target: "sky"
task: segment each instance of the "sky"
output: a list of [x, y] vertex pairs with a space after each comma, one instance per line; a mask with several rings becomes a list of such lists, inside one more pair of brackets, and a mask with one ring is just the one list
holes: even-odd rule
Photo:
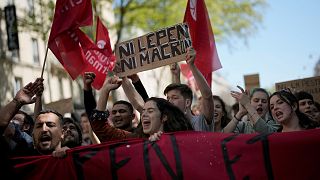
[[273, 88], [275, 83], [297, 79], [311, 77], [314, 75], [314, 68], [320, 57], [320, 0], [268, 0], [268, 6], [264, 11], [264, 19], [261, 26], [256, 34], [249, 37], [247, 45], [240, 39], [236, 40], [232, 48], [225, 43], [218, 43], [217, 48], [220, 60], [223, 68], [217, 71], [225, 79], [233, 86], [239, 85], [244, 86], [243, 75], [259, 73], [260, 77], [260, 86], [264, 88]]

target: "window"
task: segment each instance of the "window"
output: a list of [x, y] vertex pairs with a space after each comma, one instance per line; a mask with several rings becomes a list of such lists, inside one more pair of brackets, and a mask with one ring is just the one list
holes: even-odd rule
[[60, 77], [58, 78], [59, 84], [59, 89], [60, 95], [60, 99], [64, 99], [64, 95], [63, 86], [62, 78]]
[[22, 88], [22, 78], [18, 77], [15, 77], [14, 89], [14, 93], [13, 96], [15, 96], [18, 91]]
[[33, 62], [36, 64], [40, 64], [39, 58], [39, 54], [38, 43], [37, 39], [33, 38], [32, 39], [32, 48], [33, 54], [32, 52], [33, 56]]
[[28, 0], [28, 12], [29, 16], [34, 16], [35, 15], [34, 12], [34, 8], [35, 10], [34, 5], [34, 0]]
[[14, 50], [12, 51], [11, 52], [12, 60], [15, 62], [19, 62], [20, 60], [19, 55], [19, 51], [18, 50]]

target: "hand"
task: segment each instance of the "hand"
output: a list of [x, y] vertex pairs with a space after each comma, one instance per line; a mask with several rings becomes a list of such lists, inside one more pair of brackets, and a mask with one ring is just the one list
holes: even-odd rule
[[43, 93], [44, 89], [44, 84], [43, 83], [44, 79], [42, 78], [37, 78], [36, 81], [37, 84], [38, 82], [39, 86], [39, 87], [36, 93], [36, 97], [41, 97]]
[[174, 63], [170, 65], [170, 69], [172, 74], [177, 76], [180, 75], [180, 68], [178, 63]]
[[[244, 90], [244, 89], [239, 86], [237, 86], [240, 90], [242, 92], [231, 91], [231, 96], [236, 99], [239, 103], [240, 104], [244, 106], [248, 104], [249, 102], [250, 104], [250, 99], [248, 95], [246, 94], [249, 94], [245, 91]], [[239, 109], [240, 111], [240, 108]]]
[[118, 76], [113, 76], [111, 77], [107, 77], [101, 90], [108, 92], [112, 91], [110, 90], [114, 90], [118, 88], [119, 88], [122, 83], [122, 82], [121, 78], [120, 80]]
[[236, 119], [241, 120], [243, 116], [244, 116], [249, 113], [247, 111], [245, 108], [242, 104], [239, 103], [239, 110], [235, 115]]
[[128, 76], [127, 77], [132, 80], [132, 83], [134, 83], [140, 80], [138, 75], [137, 74], [133, 74]]
[[152, 142], [160, 140], [160, 138], [163, 133], [162, 131], [157, 131], [159, 132], [152, 134], [154, 135], [150, 135], [149, 140], [149, 141], [153, 141]]
[[57, 150], [53, 151], [52, 156], [56, 158], [65, 158], [67, 154], [66, 153], [67, 150], [71, 148], [65, 147], [63, 147]]
[[187, 49], [186, 58], [186, 60], [187, 64], [192, 65], [194, 65], [194, 61], [196, 56], [196, 50], [195, 52], [194, 48], [190, 47]]
[[85, 72], [83, 76], [84, 90], [90, 90], [92, 89], [91, 84], [93, 83], [96, 76], [93, 72]]
[[33, 96], [41, 90], [42, 87], [43, 89], [43, 79], [39, 78], [34, 82], [32, 84], [31, 82], [17, 92], [14, 99], [15, 99], [22, 105], [34, 103], [36, 100], [35, 96], [34, 98]]

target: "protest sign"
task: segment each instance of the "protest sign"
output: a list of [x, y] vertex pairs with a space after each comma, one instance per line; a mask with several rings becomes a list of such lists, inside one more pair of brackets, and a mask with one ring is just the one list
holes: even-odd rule
[[260, 87], [259, 74], [253, 74], [251, 75], [244, 75], [245, 89], [250, 91], [251, 89]]
[[313, 95], [315, 101], [320, 102], [320, 76], [316, 76], [318, 77], [305, 78], [303, 79], [291, 80], [293, 81], [280, 82], [275, 84], [277, 92], [278, 91], [286, 88], [290, 88], [290, 90], [294, 93], [300, 91], [305, 91]]
[[180, 61], [185, 60], [185, 55], [188, 47], [192, 46], [191, 39], [189, 33], [189, 29], [187, 25], [183, 23], [184, 24], [179, 24], [152, 32], [140, 37], [123, 42], [116, 45], [115, 54], [116, 52], [116, 66], [118, 70], [117, 75], [121, 77], [148, 70]]
[[70, 113], [73, 112], [73, 105], [72, 98], [67, 98], [69, 99], [64, 99], [57, 101], [49, 103], [45, 105], [44, 104], [45, 109], [51, 109], [56, 111], [63, 115], [66, 113]]

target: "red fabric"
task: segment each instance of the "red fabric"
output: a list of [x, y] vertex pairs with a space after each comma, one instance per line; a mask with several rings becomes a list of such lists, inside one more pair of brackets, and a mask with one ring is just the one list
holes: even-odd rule
[[[97, 17], [97, 21], [96, 36], [96, 43], [99, 48], [105, 50], [105, 53], [109, 55], [112, 55], [112, 51], [110, 39], [108, 29], [104, 26], [99, 17]], [[102, 41], [102, 44], [98, 42], [101, 41]], [[100, 44], [101, 46], [98, 45]]]
[[91, 0], [72, 1], [57, 0], [56, 4], [55, 13], [52, 25], [48, 43], [49, 48], [64, 67], [69, 74], [74, 79], [81, 73], [85, 66], [85, 63], [83, 54], [77, 38], [76, 38], [74, 33], [76, 29], [82, 26], [91, 25], [92, 23], [92, 11]]
[[76, 79], [77, 77], [82, 71], [85, 67], [84, 55], [81, 47], [79, 44], [79, 40], [75, 36], [75, 32], [73, 31], [67, 31], [58, 35], [53, 41], [49, 42], [49, 47], [53, 53], [73, 79]]
[[85, 55], [86, 61], [86, 67], [83, 71], [83, 73], [86, 72], [93, 72], [97, 75], [93, 83], [93, 87], [96, 89], [100, 89], [102, 87], [108, 71], [112, 71], [115, 61], [115, 56], [113, 55], [108, 32], [107, 28], [103, 25], [99, 18], [97, 18], [96, 44], [94, 44], [92, 40], [88, 38], [85, 34], [80, 31], [78, 31], [79, 38]]
[[206, 6], [204, 0], [188, 0], [187, 7], [185, 12], [184, 21], [189, 25], [189, 29], [192, 41], [192, 44], [197, 53], [196, 57], [195, 64], [200, 71], [206, 79], [211, 88], [211, 72], [221, 68], [222, 67], [217, 53], [214, 36], [212, 29]]
[[48, 156], [34, 157], [26, 157], [14, 159], [16, 174], [24, 179], [93, 179], [97, 180], [102, 179], [193, 179], [199, 179], [203, 180], [210, 179], [288, 179], [292, 180], [299, 179], [320, 179], [319, 167], [320, 157], [320, 128], [315, 130], [301, 131], [297, 132], [265, 134], [243, 134], [239, 135], [233, 134], [202, 132], [183, 132], [172, 134], [166, 134], [162, 135], [160, 141], [154, 143], [141, 139], [134, 139], [76, 148], [69, 151], [66, 158], [61, 159]]
[[186, 77], [187, 79], [187, 83], [188, 85], [192, 90], [193, 91], [195, 92], [199, 90], [199, 89], [192, 73], [189, 67], [189, 65], [185, 64], [181, 64], [180, 67], [182, 75]]
[[57, 0], [56, 3], [55, 12], [51, 30], [50, 34], [49, 41], [53, 41], [59, 34], [71, 29], [74, 29], [79, 27], [92, 25], [92, 18], [93, 20], [92, 9], [91, 0], [83, 0], [76, 2], [77, 1], [63, 0]]

